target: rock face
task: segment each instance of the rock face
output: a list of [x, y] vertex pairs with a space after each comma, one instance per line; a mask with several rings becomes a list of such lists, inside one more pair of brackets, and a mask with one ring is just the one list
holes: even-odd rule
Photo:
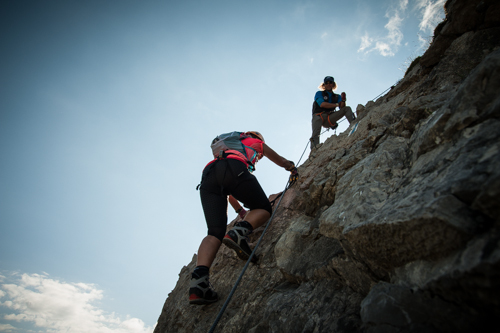
[[[215, 332], [453, 332], [488, 331], [500, 313], [500, 1], [451, 0], [446, 3], [447, 19], [437, 28], [435, 40], [422, 59], [395, 88], [377, 101], [358, 106], [358, 130], [351, 135], [346, 132], [329, 138], [299, 167], [300, 179], [284, 196], [258, 250], [259, 264], [250, 264]], [[208, 332], [245, 264], [223, 245], [211, 269], [211, 281], [222, 300], [207, 306], [188, 305], [189, 276], [195, 265], [195, 259], [181, 270], [176, 287], [168, 296], [154, 332]], [[254, 247], [262, 232], [263, 227], [251, 234]]]

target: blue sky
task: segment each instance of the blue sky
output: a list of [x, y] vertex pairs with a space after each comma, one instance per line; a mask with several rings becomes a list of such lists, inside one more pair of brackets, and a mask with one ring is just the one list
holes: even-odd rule
[[[231, 131], [256, 130], [264, 134], [267, 143], [280, 154], [296, 162], [306, 147], [311, 133], [310, 116], [313, 97], [324, 76], [333, 75], [352, 109], [371, 100], [403, 77], [408, 61], [422, 53], [435, 25], [443, 19], [443, 0], [311, 1], [15, 1], [0, 1], [0, 183], [0, 332], [58, 331], [85, 332], [151, 332], [167, 296], [175, 286], [180, 268], [189, 263], [207, 229], [196, 188], [204, 166], [211, 159], [210, 141], [218, 134]], [[264, 159], [260, 162], [255, 173], [268, 195], [280, 192], [287, 182], [288, 173]], [[338, 128], [340, 132], [348, 128], [345, 120]], [[322, 142], [333, 132], [328, 132], [321, 137]], [[229, 221], [236, 215], [229, 209]]]

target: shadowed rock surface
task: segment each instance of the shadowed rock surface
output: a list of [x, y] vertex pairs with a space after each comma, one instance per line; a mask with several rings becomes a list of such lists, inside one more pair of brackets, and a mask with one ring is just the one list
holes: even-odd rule
[[[300, 181], [287, 192], [258, 250], [259, 264], [250, 264], [215, 332], [451, 332], [488, 331], [500, 313], [500, 1], [456, 1], [448, 0], [445, 6], [448, 18], [436, 28], [434, 41], [422, 58], [388, 94], [357, 108], [359, 125], [357, 131], [348, 136], [350, 130], [326, 140], [299, 168]], [[219, 302], [204, 306], [188, 305], [189, 276], [195, 266], [196, 258], [181, 270], [176, 287], [168, 296], [154, 332], [208, 332], [245, 263], [237, 258], [231, 250], [222, 245], [211, 271], [211, 282], [221, 298]], [[263, 230], [259, 228], [250, 237], [254, 247]]]

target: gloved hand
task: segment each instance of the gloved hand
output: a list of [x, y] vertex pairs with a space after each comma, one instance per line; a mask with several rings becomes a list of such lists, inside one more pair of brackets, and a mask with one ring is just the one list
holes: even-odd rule
[[289, 179], [290, 184], [291, 184], [295, 183], [298, 179], [299, 175], [296, 167], [294, 167], [294, 168], [291, 172]]
[[290, 171], [289, 183], [291, 184], [295, 183], [298, 179], [299, 175], [298, 176], [298, 171], [293, 162], [292, 161], [288, 161], [291, 163], [291, 166], [285, 169], [288, 171]]
[[347, 93], [343, 92], [341, 94], [341, 99], [342, 99], [340, 103], [339, 101], [339, 108], [342, 108], [346, 106], [346, 94]]

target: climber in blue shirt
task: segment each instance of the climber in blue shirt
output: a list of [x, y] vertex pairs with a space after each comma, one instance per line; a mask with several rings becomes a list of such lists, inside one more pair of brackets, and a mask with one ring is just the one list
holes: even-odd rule
[[320, 106], [323, 102], [325, 102], [333, 104], [339, 104], [342, 100], [340, 95], [335, 94], [331, 91], [327, 91], [325, 90], [328, 95], [328, 97], [326, 101], [323, 95], [323, 91], [317, 91], [315, 95], [314, 100], [316, 103], [316, 105]]
[[[351, 124], [356, 118], [353, 113], [351, 107], [345, 105], [346, 97], [344, 92], [339, 95], [334, 93], [333, 90], [336, 90], [337, 86], [332, 76], [326, 76], [323, 83], [318, 88], [320, 90], [316, 92], [314, 99], [312, 111], [312, 128], [311, 149], [316, 148], [320, 141], [319, 137], [320, 135], [321, 127], [336, 129], [338, 125], [337, 121], [345, 116], [349, 122]], [[339, 112], [334, 110], [339, 106]]]

